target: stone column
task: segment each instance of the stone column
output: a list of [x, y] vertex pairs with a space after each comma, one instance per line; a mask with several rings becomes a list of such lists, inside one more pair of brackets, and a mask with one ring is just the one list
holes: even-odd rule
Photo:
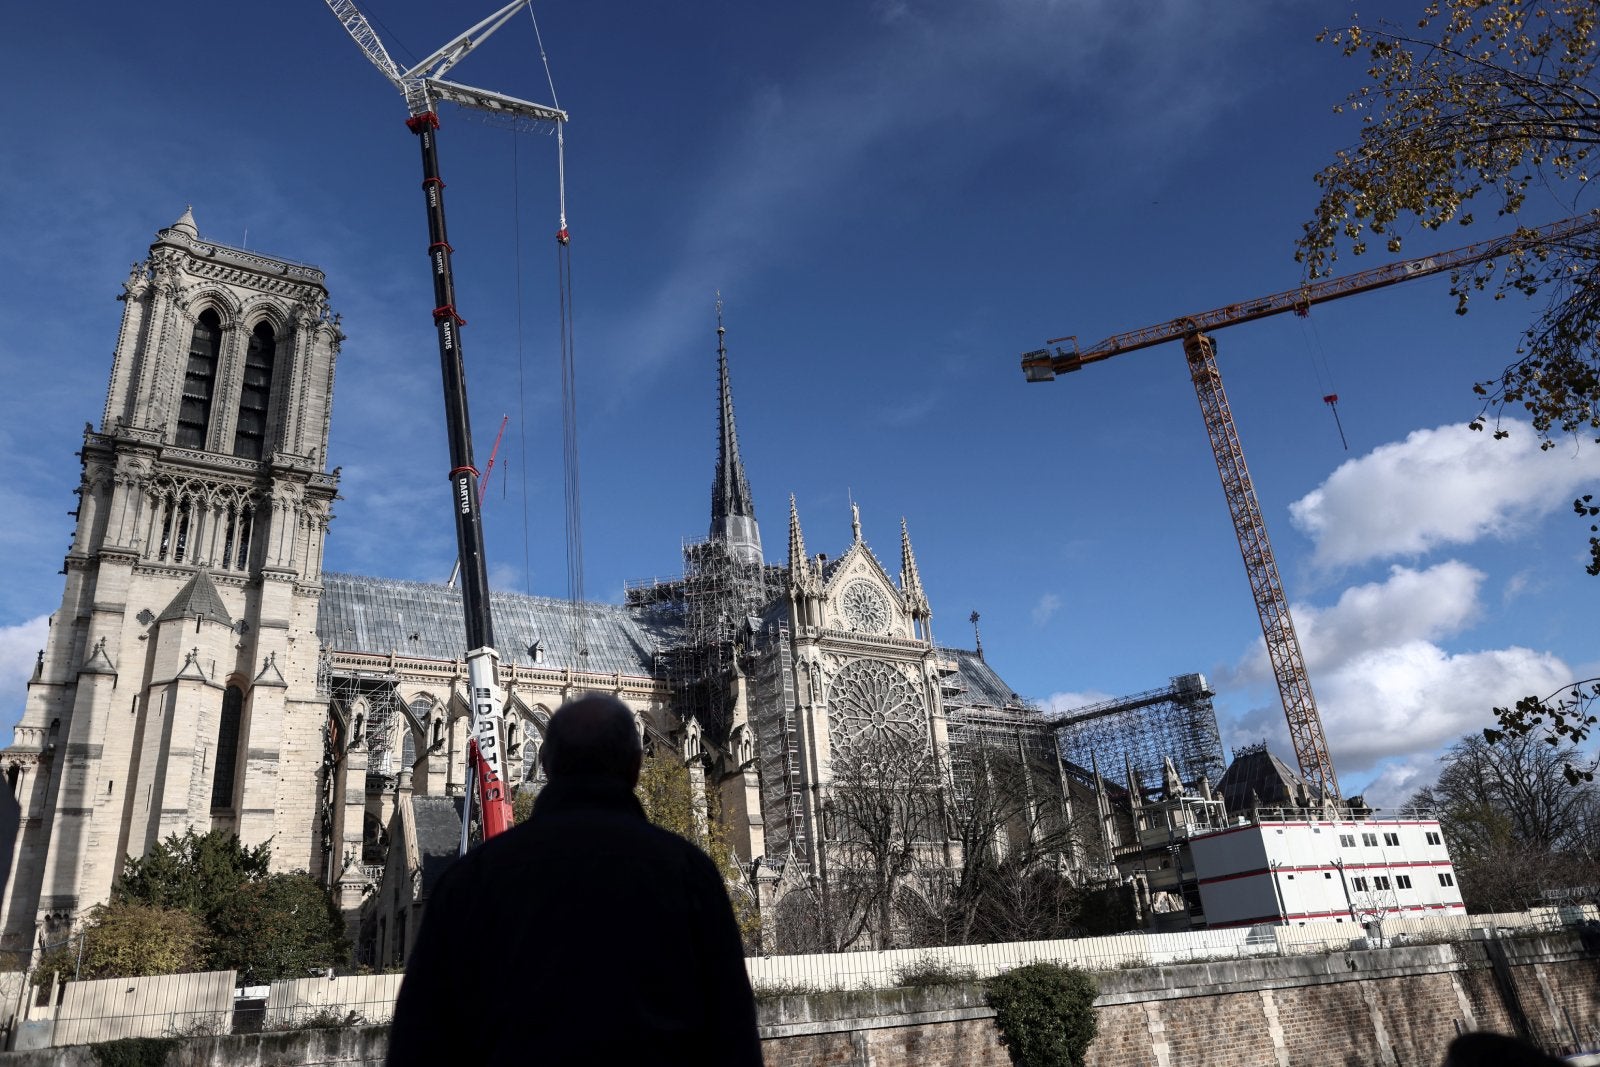
[[248, 848], [262, 844], [275, 837], [280, 780], [278, 739], [282, 736], [287, 684], [277, 665], [277, 653], [273, 652], [263, 658], [262, 666], [252, 682], [243, 719], [240, 725], [238, 763], [239, 772], [237, 837]]

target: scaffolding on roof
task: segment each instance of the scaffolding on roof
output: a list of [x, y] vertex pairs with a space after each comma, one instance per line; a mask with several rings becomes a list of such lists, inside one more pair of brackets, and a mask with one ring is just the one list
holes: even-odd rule
[[1063, 758], [1081, 767], [1098, 766], [1101, 774], [1115, 781], [1129, 766], [1143, 794], [1154, 795], [1163, 791], [1163, 758], [1170, 757], [1185, 788], [1195, 788], [1202, 777], [1214, 785], [1224, 772], [1221, 743], [1212, 702], [1215, 693], [1201, 673], [1173, 677], [1165, 687], [1074, 709], [1053, 722]]
[[652, 608], [666, 615], [679, 634], [678, 640], [655, 651], [653, 675], [669, 685], [679, 717], [698, 720], [707, 741], [719, 747], [726, 741], [731, 724], [732, 700], [729, 684], [738, 666], [737, 657], [750, 629], [747, 624], [784, 593], [784, 567], [736, 559], [723, 539], [712, 539], [683, 545], [684, 573], [681, 578], [634, 581], [625, 584], [625, 603], [632, 609]]

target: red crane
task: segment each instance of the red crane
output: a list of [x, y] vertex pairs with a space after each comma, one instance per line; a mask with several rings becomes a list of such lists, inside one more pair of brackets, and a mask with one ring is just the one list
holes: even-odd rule
[[[1056, 338], [1022, 356], [1021, 364], [1028, 382], [1045, 382], [1090, 363], [1181, 338], [1245, 565], [1301, 773], [1329, 801], [1340, 795], [1320, 718], [1265, 525], [1215, 359], [1215, 343], [1205, 332], [1286, 312], [1304, 315], [1316, 304], [1455, 269], [1528, 248], [1548, 244], [1600, 228], [1600, 213], [1592, 213], [1434, 255], [1407, 260], [1345, 276], [1308, 282], [1297, 288], [1113, 335], [1087, 349], [1080, 349], [1074, 336]], [[1071, 342], [1071, 352], [1059, 345]]]

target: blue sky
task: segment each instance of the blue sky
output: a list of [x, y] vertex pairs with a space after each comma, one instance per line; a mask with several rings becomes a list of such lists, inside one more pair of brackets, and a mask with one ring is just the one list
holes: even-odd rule
[[[837, 553], [849, 543], [849, 499], [859, 502], [867, 541], [892, 563], [901, 516], [909, 523], [942, 642], [968, 646], [977, 609], [989, 659], [1021, 693], [1057, 707], [1155, 687], [1193, 670], [1213, 679], [1225, 744], [1286, 740], [1242, 564], [1178, 347], [1123, 356], [1047, 386], [1024, 384], [1017, 354], [1059, 334], [1099, 337], [1297, 284], [1292, 242], [1315, 202], [1314, 170], [1356, 135], [1352, 118], [1331, 112], [1362, 68], [1312, 39], [1340, 10], [1324, 2], [1224, 5], [1100, 0], [537, 6], [567, 129], [588, 594], [617, 601], [625, 579], [676, 573], [680, 542], [704, 536], [714, 453], [714, 292], [723, 292], [741, 440], [771, 560], [783, 558], [787, 495], [796, 495], [810, 550]], [[442, 581], [454, 558], [417, 155], [399, 100], [319, 3], [223, 6], [179, 0], [156, 5], [26, 5], [10, 16], [10, 148], [0, 161], [12, 268], [1, 304], [0, 547], [12, 564], [0, 593], [0, 712], [14, 719], [47, 615], [58, 607], [81, 425], [99, 418], [127, 267], [191, 202], [203, 236], [321, 265], [348, 335], [340, 358], [331, 457], [344, 476], [327, 558], [331, 569]], [[1600, 479], [1600, 448], [1565, 443], [1540, 453], [1524, 426], [1499, 445], [1462, 429], [1476, 410], [1470, 385], [1503, 367], [1536, 304], [1509, 300], [1457, 318], [1444, 280], [1434, 278], [1219, 333], [1220, 364], [1304, 644], [1343, 787], [1393, 804], [1430, 776], [1438, 747], [1487, 723], [1491, 705], [1600, 672], [1583, 533], [1569, 502]], [[565, 593], [555, 277], [555, 142], [446, 114], [441, 144], [480, 459], [504, 413], [512, 419], [487, 505], [488, 548], [497, 587]], [[531, 26], [519, 18], [455, 71], [458, 80], [547, 102]], [[378, 0], [365, 5], [398, 58], [427, 53], [492, 7]], [[1408, 240], [1415, 255], [1490, 235], [1478, 228]], [[1535, 202], [1536, 222], [1594, 204]], [[1320, 397], [1338, 392], [1348, 451]], [[1361, 9], [1409, 22], [1415, 3]]]

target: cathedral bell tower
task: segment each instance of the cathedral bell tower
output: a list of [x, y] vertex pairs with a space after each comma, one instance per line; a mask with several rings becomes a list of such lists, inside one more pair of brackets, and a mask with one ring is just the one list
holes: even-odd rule
[[327, 700], [318, 694], [316, 621], [324, 540], [338, 481], [326, 468], [334, 364], [342, 337], [319, 269], [204, 240], [187, 209], [135, 265], [120, 296], [124, 306], [103, 417], [85, 430], [75, 538], [64, 562], [65, 588], [11, 745], [0, 758], [23, 818], [0, 913], [4, 948], [27, 949], [40, 937], [55, 939], [109, 894], [124, 858], [186, 828], [232, 830], [248, 846], [272, 839], [273, 866], [283, 870], [322, 867], [313, 782], [321, 765]]

